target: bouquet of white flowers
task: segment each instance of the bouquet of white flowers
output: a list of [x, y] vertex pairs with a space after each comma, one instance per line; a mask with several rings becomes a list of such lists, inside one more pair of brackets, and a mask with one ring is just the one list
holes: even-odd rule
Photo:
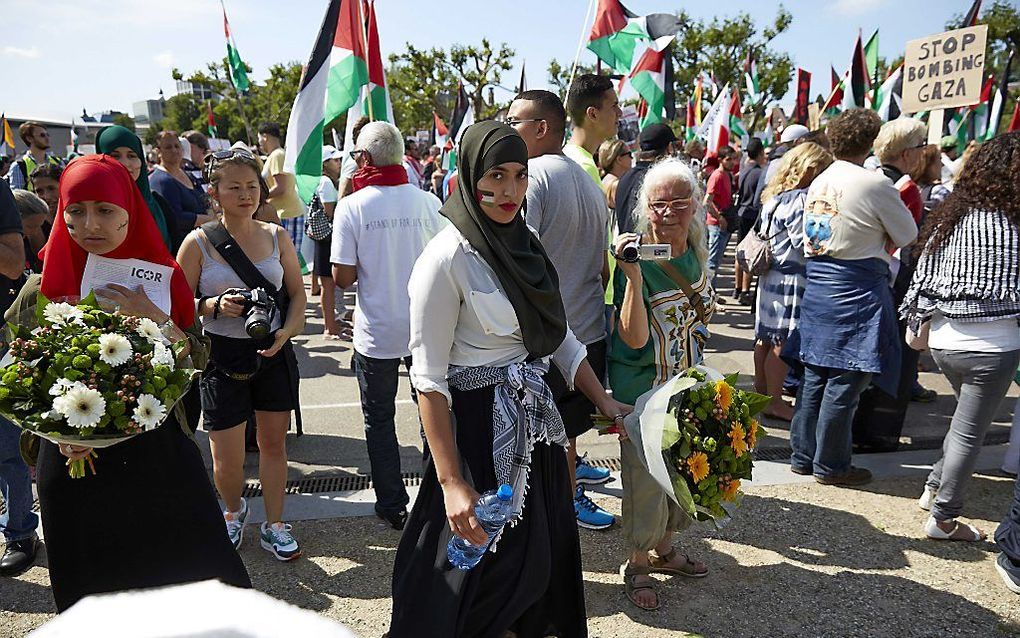
[[[153, 320], [106, 312], [100, 308], [93, 294], [76, 305], [51, 301], [40, 295], [36, 310], [38, 327], [30, 331], [18, 326], [11, 326], [12, 343], [0, 370], [0, 413], [20, 427], [56, 444], [63, 443], [94, 448], [105, 448], [157, 427], [164, 421], [187, 390], [199, 371], [176, 366], [177, 354], [186, 342], [171, 345]], [[95, 474], [93, 459], [99, 456], [93, 451], [87, 458], [68, 461], [70, 475], [75, 478], [84, 477], [86, 461]]]

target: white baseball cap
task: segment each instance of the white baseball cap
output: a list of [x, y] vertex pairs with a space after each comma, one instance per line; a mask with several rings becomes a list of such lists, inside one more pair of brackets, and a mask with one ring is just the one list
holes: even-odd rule
[[780, 143], [791, 143], [809, 134], [810, 132], [806, 126], [799, 124], [791, 124], [784, 129], [780, 139]]
[[323, 157], [322, 161], [325, 161], [335, 159], [343, 159], [343, 153], [331, 145], [324, 145], [322, 153], [323, 153]]

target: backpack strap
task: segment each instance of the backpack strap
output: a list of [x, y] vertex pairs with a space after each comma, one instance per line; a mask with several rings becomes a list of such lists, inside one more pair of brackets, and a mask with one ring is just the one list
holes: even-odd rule
[[694, 290], [692, 285], [684, 275], [669, 261], [664, 260], [655, 262], [670, 279], [674, 281], [688, 298], [695, 310], [698, 319], [703, 325], [707, 325], [707, 314], [702, 297]]

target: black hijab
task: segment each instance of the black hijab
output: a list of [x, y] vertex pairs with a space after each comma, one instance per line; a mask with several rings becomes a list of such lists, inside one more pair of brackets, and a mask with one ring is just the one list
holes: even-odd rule
[[514, 162], [527, 166], [528, 154], [525, 142], [510, 126], [487, 120], [473, 125], [465, 130], [458, 152], [458, 186], [440, 210], [491, 267], [516, 313], [525, 346], [532, 357], [538, 358], [552, 354], [561, 344], [566, 334], [566, 317], [558, 286], [558, 276], [539, 240], [526, 225], [522, 208], [510, 223], [500, 224], [490, 219], [479, 206], [476, 185], [488, 170], [503, 163]]

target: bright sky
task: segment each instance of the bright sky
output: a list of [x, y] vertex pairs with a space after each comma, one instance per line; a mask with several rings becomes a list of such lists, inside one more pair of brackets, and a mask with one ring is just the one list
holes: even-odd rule
[[[13, 116], [66, 120], [81, 113], [82, 106], [91, 113], [111, 109], [131, 112], [131, 103], [156, 96], [161, 87], [168, 98], [176, 92], [169, 71], [176, 66], [186, 73], [225, 56], [220, 4], [215, 0], [3, 0], [4, 34], [0, 47], [0, 109]], [[420, 48], [476, 43], [485, 35], [494, 45], [506, 41], [516, 50], [515, 69], [501, 78], [504, 86], [515, 86], [525, 59], [529, 89], [547, 85], [546, 64], [554, 57], [566, 64], [574, 58], [589, 0], [514, 0], [507, 2], [469, 0], [376, 0], [383, 55], [401, 51], [407, 41]], [[866, 38], [880, 26], [880, 54], [890, 58], [900, 55], [907, 40], [942, 31], [947, 20], [969, 8], [972, 0], [791, 0], [784, 4], [794, 17], [791, 29], [775, 40], [775, 46], [791, 53], [795, 63], [812, 73], [812, 95], [829, 90], [829, 62], [842, 74], [848, 64], [859, 27]], [[328, 0], [226, 0], [231, 26], [242, 58], [253, 68], [256, 81], [264, 79], [271, 64], [291, 60], [307, 61]], [[699, 19], [748, 12], [760, 26], [773, 18], [779, 3], [741, 0], [718, 3], [669, 0], [628, 0], [624, 5], [637, 14], [674, 11], [683, 5]], [[584, 49], [581, 60], [594, 63], [594, 55]], [[793, 103], [792, 89], [783, 102]]]

